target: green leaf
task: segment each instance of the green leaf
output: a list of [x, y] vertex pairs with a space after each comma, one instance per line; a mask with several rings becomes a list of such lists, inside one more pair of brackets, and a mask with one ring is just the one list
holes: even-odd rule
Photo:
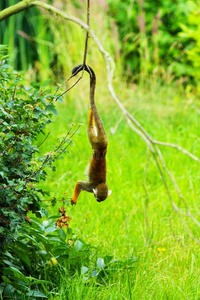
[[53, 227], [51, 227], [45, 228], [45, 231], [47, 234], [53, 232], [57, 230], [55, 226]]
[[97, 261], [97, 265], [98, 269], [103, 269], [105, 267], [105, 263], [103, 258], [98, 258]]
[[91, 273], [91, 277], [95, 277], [99, 275], [97, 274], [99, 274], [97, 270], [93, 270]]
[[4, 264], [11, 266], [13, 266], [13, 262], [8, 260], [4, 260], [6, 259], [3, 260]]
[[4, 172], [1, 171], [0, 174], [1, 177], [4, 178], [5, 178], [5, 176]]
[[12, 274], [18, 278], [23, 279], [26, 283], [27, 281], [27, 279], [25, 275], [15, 267], [11, 266], [9, 268], [5, 268], [3, 271], [3, 274], [6, 275], [12, 275]]
[[3, 64], [3, 68], [6, 69], [12, 69], [12, 66], [11, 66], [7, 64]]
[[113, 256], [105, 256], [104, 259], [104, 261], [106, 265], [110, 263], [113, 258]]
[[27, 293], [26, 294], [27, 297], [42, 298], [47, 298], [47, 296], [41, 292], [39, 291], [31, 291]]
[[58, 99], [57, 97], [57, 101], [63, 103], [64, 101], [63, 102], [63, 97], [61, 95]]
[[60, 239], [57, 237], [49, 237], [48, 241], [49, 239], [49, 241], [60, 242]]
[[2, 278], [5, 283], [9, 283], [10, 285], [11, 282], [8, 277], [4, 276], [2, 276]]
[[51, 281], [45, 280], [39, 280], [35, 278], [30, 276], [31, 277], [26, 277], [29, 281], [30, 279], [30, 285], [44, 284], [48, 284], [49, 286], [49, 284], [54, 285]]
[[36, 82], [33, 82], [32, 81], [31, 86], [37, 89], [39, 89], [40, 88], [40, 84]]
[[81, 274], [83, 275], [87, 273], [88, 272], [88, 268], [84, 266], [81, 268]]
[[83, 247], [83, 243], [81, 241], [77, 240], [75, 244], [75, 248], [77, 251], [81, 251]]
[[31, 262], [29, 258], [29, 257], [24, 250], [15, 248], [13, 250], [15, 254], [19, 257], [19, 259], [25, 263], [28, 267], [31, 267]]
[[46, 108], [46, 110], [52, 112], [53, 114], [57, 115], [57, 111], [54, 106], [51, 105], [47, 105]]
[[64, 241], [66, 240], [66, 235], [64, 230], [62, 229], [57, 229], [57, 232], [61, 240]]

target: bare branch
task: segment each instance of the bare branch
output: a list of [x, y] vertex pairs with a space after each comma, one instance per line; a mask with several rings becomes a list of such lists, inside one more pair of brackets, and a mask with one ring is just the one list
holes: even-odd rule
[[199, 163], [200, 163], [200, 159], [186, 150], [186, 149], [183, 148], [178, 145], [169, 143], [162, 142], [155, 140], [154, 139], [153, 143], [159, 145], [170, 147], [175, 148], [187, 155], [191, 158]]
[[[160, 149], [159, 150], [157, 146], [156, 149], [156, 150], [158, 154], [162, 165], [164, 169], [168, 175], [174, 186], [180, 199], [184, 202], [187, 212], [185, 215], [189, 217], [200, 227], [200, 222], [192, 215], [190, 211], [187, 203], [185, 199], [181, 193], [179, 188], [177, 184], [175, 179], [167, 168], [163, 157], [161, 152]], [[179, 210], [181, 209], [178, 209], [179, 213], [183, 215], [185, 214]]]

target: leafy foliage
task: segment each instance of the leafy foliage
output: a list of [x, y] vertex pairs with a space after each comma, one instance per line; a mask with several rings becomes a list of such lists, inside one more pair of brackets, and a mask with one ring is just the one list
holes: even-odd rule
[[0, 165], [0, 173], [1, 223], [1, 233], [8, 238], [14, 231], [17, 232], [22, 222], [25, 218], [26, 212], [30, 209], [35, 212], [39, 210], [38, 201], [39, 200], [38, 191], [33, 184], [41, 179], [45, 179], [45, 174], [44, 168], [47, 158], [39, 158], [37, 164], [37, 159], [33, 160], [34, 155], [38, 152], [38, 148], [32, 144], [37, 136], [51, 120], [52, 113], [47, 110], [54, 108], [52, 101], [53, 97], [49, 95], [49, 91], [45, 87], [41, 87], [37, 84], [32, 84], [32, 88], [27, 88], [22, 86], [22, 78], [18, 73], [11, 71], [11, 67], [6, 62], [5, 57], [1, 56], [0, 93], [1, 100], [0, 107], [1, 138], [0, 143], [1, 149], [0, 154], [1, 158]]
[[109, 279], [115, 276], [116, 276], [116, 274], [120, 272], [122, 273], [127, 270], [135, 268], [135, 262], [137, 262], [137, 257], [132, 257], [124, 261], [115, 259], [111, 256], [106, 255], [104, 258], [99, 257], [97, 259], [95, 267], [92, 268], [94, 269], [88, 270], [90, 269], [85, 266], [84, 265], [81, 269], [81, 273], [83, 277], [84, 282], [91, 282], [100, 284], [104, 283]]
[[[128, 268], [134, 268], [134, 263], [137, 258], [131, 258], [125, 261], [116, 260], [111, 256], [105, 256], [104, 258], [96, 257], [94, 250], [90, 245], [81, 240], [69, 229], [66, 231], [55, 227], [55, 220], [57, 216], [44, 220], [41, 224], [36, 218], [32, 218], [31, 224], [25, 222], [21, 228], [19, 237], [11, 244], [6, 246], [6, 250], [2, 257], [0, 264], [0, 273], [2, 280], [0, 287], [0, 294], [5, 299], [31, 299], [55, 297], [58, 294], [60, 286], [65, 287], [64, 293], [67, 300], [69, 287], [72, 284], [74, 276], [78, 275], [83, 283], [92, 284], [101, 284], [119, 272], [127, 271]], [[96, 263], [90, 263], [94, 259]]]
[[70, 143], [68, 139], [64, 141], [53, 151], [42, 156], [38, 156], [39, 146], [36, 146], [36, 139], [39, 133], [42, 133], [44, 129], [51, 121], [52, 116], [56, 111], [53, 102], [55, 96], [52, 95], [50, 90], [46, 87], [47, 82], [40, 85], [33, 82], [30, 88], [24, 87], [21, 75], [13, 70], [8, 64], [4, 45], [0, 49], [0, 122], [1, 126], [0, 141], [0, 197], [1, 201], [0, 208], [0, 226], [1, 246], [10, 240], [18, 237], [20, 228], [26, 217], [27, 211], [30, 210], [40, 216], [44, 214], [39, 205], [40, 197], [45, 194], [45, 190], [39, 190], [35, 184], [41, 180], [45, 180], [47, 174], [45, 170], [48, 165], [54, 170], [53, 162], [64, 151], [63, 146], [65, 142]]
[[[37, 7], [32, 7], [32, 8], [22, 12], [5, 20], [1, 22], [0, 31], [0, 43], [3, 44], [9, 45], [8, 53], [12, 59], [11, 65], [16, 69], [21, 70], [21, 69], [26, 70], [37, 61], [38, 61], [39, 56], [42, 60], [42, 56], [45, 52], [50, 58], [52, 53], [50, 53], [51, 47], [45, 47], [52, 38], [52, 34], [49, 30], [48, 22], [44, 20], [44, 19], [40, 11]], [[21, 1], [19, 0], [15, 1], [11, 0], [2, 0], [0, 3], [0, 11]], [[41, 66], [39, 63], [35, 64], [35, 69], [46, 68], [47, 66], [44, 61], [39, 61], [44, 64]], [[42, 39], [46, 31], [46, 35], [44, 41]], [[38, 35], [38, 39], [34, 38]]]
[[180, 23], [188, 24], [187, 19], [188, 15], [192, 8], [192, 3], [195, 1], [187, 1], [177, 0], [173, 2], [169, 0], [165, 1], [159, 1], [155, 0], [150, 2], [146, 1], [120, 1], [106, 0], [109, 4], [109, 13], [114, 19], [118, 27], [121, 44], [121, 48], [123, 60], [126, 72], [131, 76], [143, 73], [142, 74], [147, 75], [153, 71], [160, 71], [160, 65], [165, 68], [169, 68], [178, 77], [191, 74], [191, 67], [184, 52], [189, 48], [192, 42], [192, 39], [185, 40], [178, 34], [181, 30]]
[[65, 274], [67, 278], [74, 275], [77, 271], [81, 272], [81, 267], [83, 263], [87, 264], [88, 259], [92, 253], [89, 249], [90, 246], [78, 240], [70, 229], [67, 234], [64, 230], [55, 228], [55, 220], [43, 221], [42, 224], [36, 218], [32, 218], [31, 224], [26, 223], [25, 222], [21, 228], [19, 237], [10, 245], [6, 246], [6, 251], [3, 256], [0, 265], [2, 279], [2, 283], [0, 285], [0, 289], [4, 299], [28, 299], [46, 298], [50, 294], [54, 294], [56, 287], [60, 282], [64, 274]]
[[180, 34], [181, 37], [186, 39], [187, 43], [191, 40], [192, 42], [188, 48], [186, 52], [188, 59], [191, 63], [192, 66], [191, 71], [191, 75], [195, 78], [197, 82], [195, 83], [199, 84], [200, 75], [199, 71], [200, 65], [200, 6], [199, 2], [195, 2], [192, 7], [192, 11], [190, 13], [188, 17], [188, 22], [187, 24], [183, 23], [181, 23], [182, 32]]
[[[66, 78], [66, 76], [73, 67], [76, 60], [80, 60], [82, 56], [82, 47], [80, 46], [82, 37], [83, 31], [76, 28], [74, 30], [74, 25], [57, 18], [56, 19], [46, 11], [42, 10], [37, 7], [32, 7], [6, 19], [1, 22], [0, 31], [0, 44], [4, 44], [9, 45], [8, 53], [12, 59], [10, 63], [15, 70], [28, 70], [28, 74], [26, 74], [30, 81], [44, 80], [51, 78], [54, 82], [58, 82], [58, 78]], [[0, 3], [0, 10], [5, 9], [21, 1], [6, 0], [2, 0]], [[64, 11], [68, 11], [70, 6], [68, 2], [60, 0], [57, 4], [60, 9]], [[80, 1], [73, 0], [73, 6], [80, 9]], [[74, 33], [76, 37], [81, 35], [81, 38], [74, 39]], [[51, 0], [47, 2], [53, 6], [53, 1]], [[77, 49], [79, 54], [77, 56]]]

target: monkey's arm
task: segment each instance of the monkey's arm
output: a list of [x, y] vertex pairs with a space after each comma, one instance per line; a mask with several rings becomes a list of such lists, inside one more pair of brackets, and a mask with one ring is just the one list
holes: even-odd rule
[[81, 191], [84, 190], [92, 193], [93, 191], [94, 186], [91, 183], [83, 181], [78, 181], [75, 186], [72, 198], [71, 199], [71, 203], [72, 205], [76, 204], [78, 197]]

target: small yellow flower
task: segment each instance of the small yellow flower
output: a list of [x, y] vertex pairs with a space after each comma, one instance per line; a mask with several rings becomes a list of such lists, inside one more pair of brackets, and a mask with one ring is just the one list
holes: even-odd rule
[[52, 257], [51, 260], [54, 266], [55, 265], [59, 262], [55, 259], [57, 258]]
[[160, 252], [165, 252], [167, 249], [163, 247], [164, 248], [158, 248], [157, 250]]
[[55, 259], [57, 258], [52, 257], [51, 260], [48, 261], [49, 264], [52, 268], [52, 266], [57, 264], [59, 262]]

